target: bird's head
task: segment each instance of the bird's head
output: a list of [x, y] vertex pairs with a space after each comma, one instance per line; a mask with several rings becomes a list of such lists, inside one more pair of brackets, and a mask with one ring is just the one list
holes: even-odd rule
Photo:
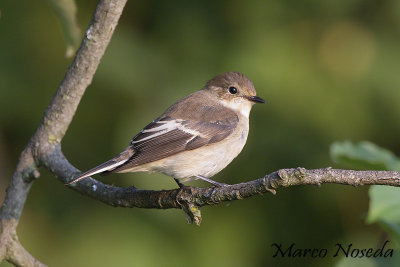
[[226, 72], [215, 77], [209, 81], [207, 83], [204, 89], [209, 91], [217, 96], [221, 104], [232, 109], [239, 111], [244, 115], [248, 117], [251, 108], [253, 104], [258, 103], [266, 103], [263, 99], [257, 96], [256, 95], [256, 91], [253, 84], [246, 76], [241, 73], [237, 72]]

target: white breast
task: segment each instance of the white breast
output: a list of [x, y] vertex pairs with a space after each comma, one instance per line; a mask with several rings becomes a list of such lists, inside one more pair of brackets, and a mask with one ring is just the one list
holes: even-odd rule
[[248, 119], [242, 117], [238, 129], [233, 132], [227, 139], [214, 144], [213, 144], [189, 151], [183, 152], [157, 162], [159, 163], [151, 166], [151, 171], [156, 171], [161, 172], [169, 176], [180, 179], [184, 182], [189, 180], [196, 179], [195, 176], [199, 175], [207, 177], [211, 177], [219, 172], [227, 166], [242, 150], [246, 142], [248, 134]]

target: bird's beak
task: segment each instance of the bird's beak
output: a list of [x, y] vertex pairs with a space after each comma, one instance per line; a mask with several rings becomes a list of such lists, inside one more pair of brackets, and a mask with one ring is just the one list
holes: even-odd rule
[[246, 96], [245, 98], [252, 102], [259, 103], [265, 103], [265, 100], [257, 96]]

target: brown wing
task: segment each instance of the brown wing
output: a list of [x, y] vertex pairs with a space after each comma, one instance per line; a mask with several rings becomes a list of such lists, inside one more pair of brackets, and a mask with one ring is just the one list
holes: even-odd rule
[[182, 120], [180, 119], [173, 119], [170, 117], [163, 117], [153, 122], [144, 128], [131, 142], [131, 146], [136, 153], [126, 162], [112, 171], [117, 172], [147, 163], [159, 160], [187, 150], [192, 150], [207, 145], [221, 141], [233, 132], [239, 120], [237, 115], [222, 120], [218, 120], [211, 122]]

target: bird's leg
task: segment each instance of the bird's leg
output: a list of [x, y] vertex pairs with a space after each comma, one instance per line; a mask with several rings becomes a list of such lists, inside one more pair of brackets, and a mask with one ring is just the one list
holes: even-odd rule
[[201, 175], [196, 175], [196, 177], [205, 181], [217, 187], [221, 187], [228, 186], [228, 184], [222, 183], [217, 182], [210, 179]]
[[[199, 175], [195, 176], [198, 177], [198, 178], [203, 180], [209, 183], [210, 183], [216, 187], [222, 187], [229, 186], [229, 184], [224, 183], [220, 183], [203, 176]], [[213, 191], [212, 191], [210, 199], [216, 204], [218, 204], [218, 202], [216, 202], [213, 200], [214, 188]], [[233, 201], [229, 201], [227, 205], [228, 206]]]
[[174, 178], [175, 182], [178, 184], [179, 188], [178, 192], [176, 196], [176, 199], [175, 199], [177, 203], [181, 206], [181, 208], [183, 207], [181, 203], [179, 202], [179, 198], [182, 193], [185, 186], [183, 186], [185, 185], [178, 180], [180, 179]]

